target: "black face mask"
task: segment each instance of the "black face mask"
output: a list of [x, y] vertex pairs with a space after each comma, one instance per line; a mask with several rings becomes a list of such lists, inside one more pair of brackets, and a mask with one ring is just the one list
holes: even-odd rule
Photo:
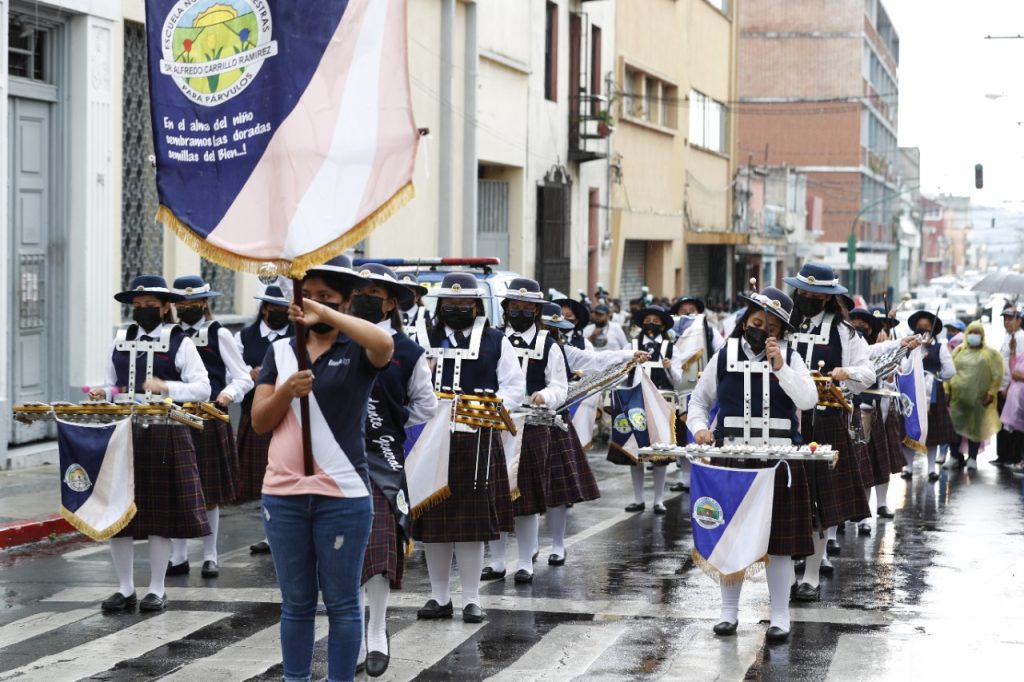
[[357, 294], [351, 300], [349, 308], [349, 312], [354, 316], [376, 324], [382, 321], [385, 315], [383, 311], [384, 298], [379, 296], [364, 294]]
[[603, 328], [607, 326], [608, 322], [609, 321], [605, 320], [600, 321], [594, 320], [594, 323], [597, 328]]
[[795, 298], [794, 307], [806, 318], [812, 318], [824, 310], [825, 301], [820, 299], [816, 299], [800, 295]]
[[284, 328], [288, 325], [289, 321], [288, 313], [285, 311], [271, 311], [267, 313], [266, 323], [272, 330], [279, 330]]
[[657, 323], [646, 323], [642, 325], [643, 333], [649, 337], [653, 338], [661, 333], [662, 329], [661, 325]]
[[517, 333], [523, 333], [535, 325], [535, 315], [533, 311], [523, 310], [510, 310], [506, 312], [506, 318], [510, 327]]
[[[335, 329], [333, 326], [325, 322], [319, 322], [309, 327], [310, 331], [319, 334], [326, 334]], [[336, 302], [329, 302], [321, 301], [322, 305], [336, 311], [340, 310], [340, 303]]]
[[178, 309], [177, 313], [180, 320], [186, 324], [192, 326], [199, 322], [205, 316], [205, 311], [200, 308], [187, 308], [183, 309]]
[[454, 330], [461, 331], [467, 328], [472, 324], [476, 317], [476, 312], [475, 307], [460, 307], [449, 305], [443, 305], [441, 308], [441, 318], [445, 325]]
[[744, 331], [744, 338], [755, 353], [761, 353], [765, 348], [769, 335], [766, 330], [750, 326], [747, 326]]
[[161, 308], [153, 307], [137, 307], [133, 309], [133, 319], [144, 331], [149, 332], [156, 328], [162, 322], [162, 315]]
[[915, 330], [915, 334], [922, 335], [928, 335], [930, 336], [932, 331], [931, 328], [921, 328]]

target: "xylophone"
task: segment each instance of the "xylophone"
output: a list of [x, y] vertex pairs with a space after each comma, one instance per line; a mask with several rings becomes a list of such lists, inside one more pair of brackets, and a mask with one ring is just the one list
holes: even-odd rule
[[684, 446], [656, 443], [639, 450], [639, 460], [646, 462], [657, 462], [674, 461], [679, 456], [686, 456], [690, 458], [712, 458], [775, 460], [789, 460], [828, 463], [830, 468], [834, 468], [840, 454], [829, 445], [810, 444], [806, 445], [771, 446], [732, 444], [720, 446], [689, 444]]
[[43, 403], [31, 403], [13, 406], [14, 418], [24, 423], [59, 420], [82, 424], [101, 424], [110, 423], [129, 418], [144, 426], [155, 425], [165, 425], [174, 422], [202, 431], [204, 427], [202, 418], [171, 402], [134, 403], [130, 402], [87, 401], [77, 404], [67, 402]]
[[516, 427], [507, 409], [503, 404], [503, 400], [492, 391], [480, 391], [472, 393], [457, 393], [443, 391], [436, 393], [439, 400], [452, 400], [452, 424], [460, 424], [477, 428], [486, 428], [509, 431], [514, 435], [516, 431]]

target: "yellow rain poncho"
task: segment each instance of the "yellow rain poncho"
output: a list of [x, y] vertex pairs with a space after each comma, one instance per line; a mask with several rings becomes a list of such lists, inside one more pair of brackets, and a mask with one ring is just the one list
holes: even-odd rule
[[[1000, 419], [997, 409], [997, 397], [1003, 374], [1003, 360], [999, 352], [986, 346], [984, 327], [980, 322], [973, 322], [968, 327], [965, 335], [980, 334], [983, 342], [975, 349], [964, 342], [955, 349], [952, 355], [956, 373], [946, 385], [950, 400], [951, 419], [956, 432], [974, 442], [981, 442], [996, 434], [1000, 428]], [[992, 400], [985, 406], [982, 401], [989, 395]]]

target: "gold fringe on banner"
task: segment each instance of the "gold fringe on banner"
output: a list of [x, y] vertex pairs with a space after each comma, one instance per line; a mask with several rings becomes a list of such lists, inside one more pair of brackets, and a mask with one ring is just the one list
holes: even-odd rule
[[687, 371], [692, 364], [701, 358], [704, 354], [704, 349], [702, 348], [681, 366], [684, 371]]
[[515, 502], [515, 501], [521, 497], [521, 492], [518, 486], [516, 488], [510, 491], [510, 495], [511, 501]]
[[168, 227], [190, 248], [209, 261], [235, 270], [257, 274], [262, 265], [269, 262], [277, 266], [281, 277], [302, 278], [308, 270], [342, 253], [367, 237], [382, 224], [386, 222], [415, 197], [415, 188], [410, 181], [380, 207], [340, 237], [311, 252], [300, 256], [290, 261], [282, 259], [248, 257], [215, 246], [195, 232], [175, 215], [171, 209], [161, 204], [156, 219]]
[[112, 524], [103, 530], [97, 530], [85, 522], [74, 513], [62, 505], [60, 509], [60, 514], [70, 525], [83, 534], [96, 541], [103, 541], [115, 535], [126, 527], [131, 521], [137, 513], [137, 507], [133, 501], [127, 511]]
[[716, 583], [726, 586], [738, 584], [763, 572], [770, 560], [767, 554], [750, 565], [746, 569], [729, 574], [723, 574], [711, 565], [699, 553], [695, 546], [691, 551], [691, 558], [698, 567]]
[[415, 547], [414, 541], [411, 539], [407, 539], [405, 545], [405, 557], [407, 558], [411, 557], [414, 553]]
[[448, 499], [451, 495], [451, 488], [446, 484], [444, 487], [433, 493], [410, 510], [410, 515], [413, 519], [417, 519], [425, 512]]
[[927, 453], [927, 445], [908, 437], [904, 437], [902, 444], [915, 451], [921, 453]]

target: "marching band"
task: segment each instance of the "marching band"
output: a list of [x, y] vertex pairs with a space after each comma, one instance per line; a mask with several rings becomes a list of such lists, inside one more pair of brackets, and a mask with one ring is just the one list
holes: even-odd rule
[[[81, 411], [94, 415], [113, 405], [130, 405], [129, 416], [163, 404], [165, 415], [202, 403], [205, 417], [188, 429], [188, 419], [133, 419], [135, 517], [109, 540], [119, 589], [101, 605], [104, 610], [165, 609], [164, 576], [188, 573], [187, 538], [203, 538], [203, 577], [219, 575], [216, 544], [220, 505], [261, 498], [269, 539], [252, 544], [252, 553], [271, 552], [278, 571], [302, 582], [285, 520], [306, 512], [291, 508], [299, 494], [314, 493], [373, 503], [368, 540], [361, 545], [361, 603], [368, 611], [357, 664], [375, 677], [388, 668], [387, 602], [391, 590], [401, 588], [405, 556], [418, 542], [424, 553], [432, 594], [416, 616], [427, 621], [454, 617], [450, 580], [453, 557], [458, 564], [463, 622], [480, 623], [486, 618], [479, 599], [481, 581], [503, 580], [510, 571], [518, 585], [533, 584], [541, 517], [546, 518], [553, 542], [547, 564], [558, 568], [566, 562], [565, 531], [571, 506], [601, 496], [586, 452], [606, 411], [638, 439], [629, 447], [613, 442], [607, 459], [630, 468], [634, 497], [626, 512], [644, 511], [644, 471], [654, 473], [653, 513], [664, 516], [666, 477], [672, 462], [680, 469], [673, 491], [690, 491], [690, 468], [773, 471], [774, 493], [764, 554], [732, 574], [716, 574], [722, 589], [717, 636], [736, 634], [743, 578], [764, 565], [771, 599], [769, 642], [786, 641], [790, 631], [789, 602], [820, 600], [820, 574], [835, 571], [827, 556], [840, 552], [837, 533], [850, 521], [870, 535], [869, 517], [893, 518], [886, 496], [891, 475], [911, 476], [914, 451], [926, 452], [929, 479], [935, 476], [939, 448], [957, 448], [946, 390], [956, 371], [937, 316], [924, 310], [909, 317], [910, 334], [895, 339], [895, 311], [853, 307], [831, 266], [810, 261], [786, 281], [792, 294], [770, 287], [739, 297], [742, 308], [723, 332], [698, 296], [680, 296], [669, 309], [639, 301], [628, 321], [638, 333], [631, 339], [603, 288], [594, 306], [568, 298], [548, 300], [536, 280], [515, 277], [497, 298], [470, 271], [449, 271], [432, 290], [414, 276], [371, 261], [357, 271], [343, 255], [308, 272], [302, 294], [317, 299], [299, 309], [276, 284], [265, 288], [256, 320], [233, 336], [214, 318], [211, 303], [219, 295], [199, 276], [179, 277], [170, 288], [161, 276], [140, 276], [114, 298], [131, 307], [133, 321], [114, 339], [105, 387], [92, 387]], [[650, 384], [675, 419], [673, 442], [650, 443], [647, 420], [616, 416], [616, 390]], [[316, 470], [306, 485], [291, 448], [299, 438], [292, 399], [311, 396]], [[151, 578], [145, 599], [137, 600], [132, 573], [133, 539], [148, 539]], [[412, 492], [408, 474], [414, 456], [440, 470], [443, 484], [426, 496]], [[295, 323], [307, 324], [315, 373], [300, 372], [293, 358]], [[423, 443], [411, 429], [445, 413], [448, 427], [440, 441]], [[284, 600], [300, 628], [310, 615], [305, 592], [293, 586]], [[930, 425], [925, 443], [915, 443], [908, 415], [921, 407]], [[55, 418], [58, 406], [16, 406], [18, 419]], [[922, 406], [901, 382], [916, 370], [924, 382]], [[342, 594], [327, 609], [351, 615], [354, 602]], [[225, 412], [234, 402], [242, 405], [236, 432]], [[316, 546], [302, 550], [320, 564], [332, 561]], [[506, 564], [507, 543], [515, 537], [514, 572]], [[352, 643], [351, 623], [345, 622], [344, 643]]]

